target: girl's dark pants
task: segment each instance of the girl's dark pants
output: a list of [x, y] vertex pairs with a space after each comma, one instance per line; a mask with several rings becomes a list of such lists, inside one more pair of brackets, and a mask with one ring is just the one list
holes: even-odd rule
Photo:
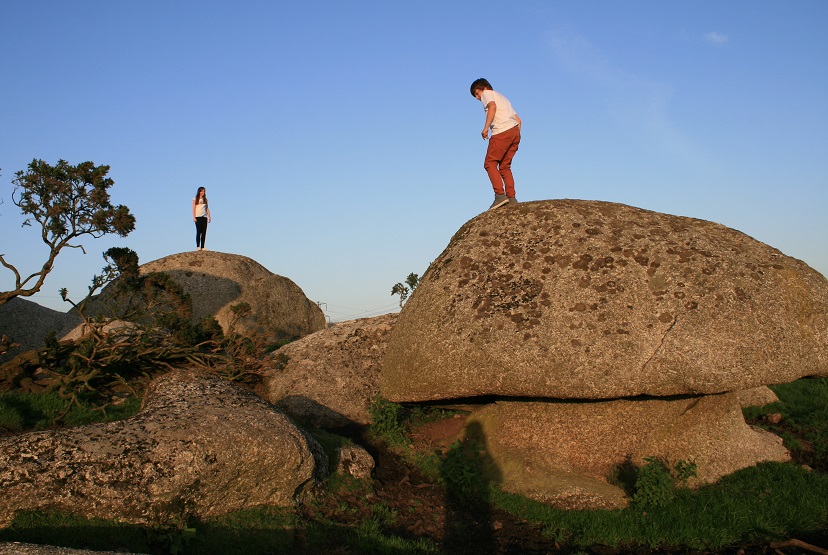
[[204, 248], [205, 241], [208, 221], [206, 216], [204, 217], [197, 217], [195, 222], [196, 230], [196, 247]]

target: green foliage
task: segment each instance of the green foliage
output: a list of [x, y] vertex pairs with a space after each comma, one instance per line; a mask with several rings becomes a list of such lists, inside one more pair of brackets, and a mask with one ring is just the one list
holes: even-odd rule
[[399, 295], [400, 298], [399, 303], [401, 308], [411, 292], [415, 290], [419, 283], [419, 276], [414, 273], [410, 273], [407, 277], [404, 283], [400, 282], [395, 284], [392, 288], [391, 293], [392, 295]]
[[137, 414], [140, 408], [141, 401], [140, 397], [121, 398], [117, 404], [109, 405], [106, 411], [101, 411], [98, 405], [83, 401], [74, 403], [55, 392], [47, 393], [30, 393], [18, 390], [0, 393], [0, 429], [17, 433], [32, 430], [42, 430], [53, 426], [55, 421], [59, 420], [68, 426], [73, 426], [99, 422], [106, 422], [120, 420]]
[[677, 492], [677, 487], [684, 485], [690, 478], [696, 476], [697, 466], [695, 462], [689, 462], [682, 460], [677, 461], [671, 471], [665, 461], [655, 457], [644, 457], [645, 464], [636, 468], [629, 459], [617, 469], [612, 481], [625, 489], [631, 497], [634, 505], [640, 508], [662, 507], [675, 499]]
[[35, 224], [40, 227], [42, 240], [50, 250], [40, 270], [24, 278], [15, 266], [10, 263], [0, 253], [0, 263], [14, 274], [15, 282], [14, 289], [0, 293], [0, 305], [17, 296], [31, 296], [40, 290], [60, 251], [65, 248], [84, 248], [79, 244], [75, 244], [74, 240], [85, 235], [97, 238], [114, 233], [122, 237], [134, 230], [136, 220], [125, 205], [112, 206], [108, 189], [114, 185], [114, 181], [107, 177], [109, 166], [96, 166], [90, 161], [73, 166], [61, 159], [54, 167], [40, 160], [33, 160], [26, 171], [19, 171], [15, 175], [12, 199], [26, 218], [23, 225], [28, 226]]
[[673, 477], [681, 483], [686, 483], [691, 478], [697, 476], [697, 464], [694, 462], [689, 462], [682, 460], [680, 460], [675, 463], [673, 470]]
[[391, 447], [400, 447], [409, 443], [407, 436], [407, 428], [403, 423], [404, 409], [401, 405], [391, 402], [377, 395], [372, 402], [369, 409], [371, 419], [370, 430], [374, 436], [384, 441]]
[[643, 460], [647, 463], [638, 469], [632, 500], [637, 506], [644, 508], [664, 506], [675, 498], [675, 489], [672, 477], [662, 462], [652, 457], [648, 457]]

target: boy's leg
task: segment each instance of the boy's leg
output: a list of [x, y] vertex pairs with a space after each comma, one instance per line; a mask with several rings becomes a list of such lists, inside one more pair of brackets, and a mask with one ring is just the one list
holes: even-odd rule
[[519, 127], [515, 127], [513, 133], [511, 129], [503, 133], [511, 136], [512, 140], [507, 149], [499, 165], [499, 169], [501, 177], [505, 186], [506, 195], [511, 198], [515, 198], [516, 194], [514, 184], [514, 178], [511, 169], [511, 163], [514, 156], [518, 149], [520, 141], [520, 134]]
[[520, 138], [519, 128], [515, 127], [502, 133], [490, 136], [484, 167], [491, 181], [495, 194], [500, 195], [504, 194], [504, 182], [506, 187], [505, 194], [511, 197], [515, 196], [513, 176], [510, 169], [511, 161], [517, 149]]
[[484, 168], [488, 175], [492, 185], [495, 195], [501, 195], [505, 194], [503, 181], [499, 169], [499, 165], [509, 146], [508, 142], [502, 140], [501, 134], [497, 134], [490, 137], [484, 162]]

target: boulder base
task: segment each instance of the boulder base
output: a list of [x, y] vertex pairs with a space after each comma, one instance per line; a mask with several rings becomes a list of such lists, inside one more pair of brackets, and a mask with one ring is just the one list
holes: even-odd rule
[[728, 474], [763, 461], [788, 461], [790, 457], [780, 438], [766, 431], [748, 426], [743, 419], [738, 397], [733, 393], [687, 398], [582, 402], [499, 402], [473, 412], [467, 420], [466, 435], [477, 440], [486, 451], [495, 476], [499, 476], [502, 488], [563, 508], [617, 508], [626, 504], [622, 491], [606, 482], [614, 469], [628, 461], [641, 466], [647, 457], [657, 457], [672, 466], [679, 461], [697, 464], [697, 476], [687, 481], [690, 487], [711, 483]]

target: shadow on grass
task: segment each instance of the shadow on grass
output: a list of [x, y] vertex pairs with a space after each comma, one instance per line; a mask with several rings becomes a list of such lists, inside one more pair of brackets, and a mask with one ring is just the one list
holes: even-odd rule
[[490, 482], [500, 480], [499, 472], [488, 459], [486, 437], [479, 423], [473, 422], [466, 428], [464, 441], [455, 443], [448, 452], [440, 468], [441, 476], [445, 484], [446, 502], [445, 546], [455, 553], [487, 553], [496, 552], [496, 546], [490, 494]]

